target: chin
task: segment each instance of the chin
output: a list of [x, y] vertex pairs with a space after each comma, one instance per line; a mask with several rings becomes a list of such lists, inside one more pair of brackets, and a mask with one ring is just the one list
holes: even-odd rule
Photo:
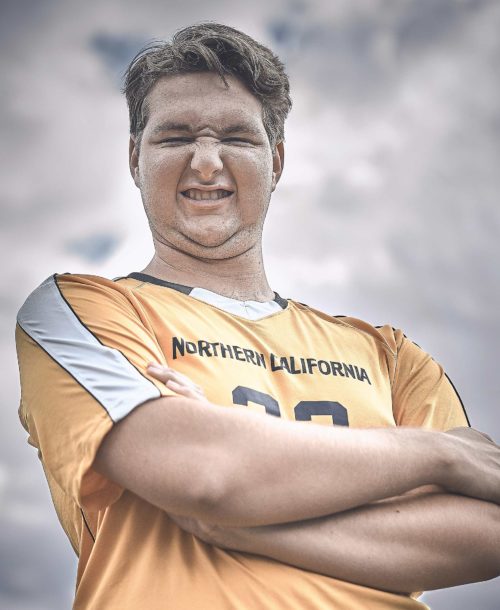
[[205, 233], [201, 234], [187, 234], [186, 236], [191, 244], [195, 247], [198, 246], [204, 248], [214, 248], [223, 247], [226, 243], [231, 237], [231, 235], [226, 235], [216, 234], [212, 235]]
[[222, 236], [220, 233], [211, 236], [206, 234], [201, 235], [188, 235], [189, 242], [185, 244], [185, 252], [197, 257], [202, 258], [216, 260], [220, 260], [234, 257], [242, 254], [251, 247], [241, 234], [227, 234]]
[[186, 227], [187, 230], [182, 231], [183, 235], [191, 241], [202, 247], [211, 248], [215, 248], [223, 246], [238, 234], [240, 227], [238, 226], [230, 226], [224, 225], [220, 222], [212, 223], [200, 223], [196, 226]]
[[239, 224], [232, 227], [216, 223], [218, 225], [189, 227], [185, 226], [169, 232], [163, 241], [186, 254], [196, 257], [217, 260], [238, 256], [253, 246], [258, 240], [258, 232], [255, 227], [241, 228]]

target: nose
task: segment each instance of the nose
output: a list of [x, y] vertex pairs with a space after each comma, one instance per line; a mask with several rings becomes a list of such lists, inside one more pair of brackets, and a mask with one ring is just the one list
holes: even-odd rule
[[222, 171], [223, 167], [223, 163], [220, 154], [218, 143], [213, 141], [211, 142], [197, 142], [191, 161], [191, 167], [199, 176], [204, 181], [211, 181], [216, 175]]

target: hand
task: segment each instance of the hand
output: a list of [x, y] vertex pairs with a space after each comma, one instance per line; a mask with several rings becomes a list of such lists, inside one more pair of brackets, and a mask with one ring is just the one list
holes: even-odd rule
[[[188, 377], [166, 366], [155, 363], [150, 363], [147, 368], [149, 374], [164, 383], [170, 389], [180, 395], [200, 401], [208, 402], [201, 387], [196, 384]], [[195, 536], [206, 543], [221, 547], [228, 547], [225, 541], [229, 540], [229, 530], [232, 528], [223, 528], [213, 524], [193, 518], [179, 515], [169, 514], [170, 519], [176, 523], [181, 529]]]
[[500, 504], [500, 447], [488, 435], [467, 427], [452, 428], [445, 433], [449, 439], [453, 439], [453, 459], [446, 474], [446, 480], [442, 483], [446, 489], [453, 492]]
[[180, 395], [204, 402], [209, 402], [204, 393], [203, 389], [192, 381], [189, 377], [172, 369], [167, 366], [156, 363], [150, 363], [147, 368], [147, 372], [152, 376], [161, 381], [170, 389]]

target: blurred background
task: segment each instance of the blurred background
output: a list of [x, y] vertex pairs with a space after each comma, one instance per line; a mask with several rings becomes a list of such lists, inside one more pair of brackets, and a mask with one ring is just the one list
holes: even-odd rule
[[[17, 420], [19, 393], [13, 336], [16, 312], [30, 291], [53, 272], [92, 273], [112, 277], [143, 269], [152, 254], [148, 229], [127, 165], [128, 121], [125, 102], [120, 93], [120, 78], [125, 66], [145, 42], [170, 36], [177, 28], [202, 20], [219, 21], [241, 29], [273, 48], [286, 63], [291, 80], [294, 106], [286, 127], [287, 152], [284, 176], [272, 201], [265, 236], [265, 253], [271, 286], [279, 293], [334, 314], [352, 314], [376, 325], [387, 323], [400, 328], [444, 366], [465, 402], [472, 425], [500, 440], [498, 345], [500, 337], [500, 78], [500, 3], [494, 0], [290, 0], [122, 1], [15, 0], [0, 2], [1, 93], [0, 240], [3, 279], [0, 289], [0, 352], [2, 368], [0, 423], [0, 608], [7, 610], [65, 610], [72, 606], [76, 559], [57, 521], [38, 460]], [[499, 609], [500, 579], [424, 595], [433, 610]]]

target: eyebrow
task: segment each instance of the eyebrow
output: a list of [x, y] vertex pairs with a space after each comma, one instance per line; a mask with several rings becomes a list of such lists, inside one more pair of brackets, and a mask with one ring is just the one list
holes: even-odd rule
[[[198, 129], [193, 129], [190, 125], [183, 123], [179, 123], [167, 121], [157, 126], [153, 129], [153, 134], [156, 135], [169, 131], [182, 132], [191, 134]], [[222, 127], [216, 130], [218, 132], [222, 135], [226, 135], [236, 133], [248, 133], [256, 135], [260, 133], [256, 128], [248, 124], [242, 123], [237, 123], [226, 127]]]

